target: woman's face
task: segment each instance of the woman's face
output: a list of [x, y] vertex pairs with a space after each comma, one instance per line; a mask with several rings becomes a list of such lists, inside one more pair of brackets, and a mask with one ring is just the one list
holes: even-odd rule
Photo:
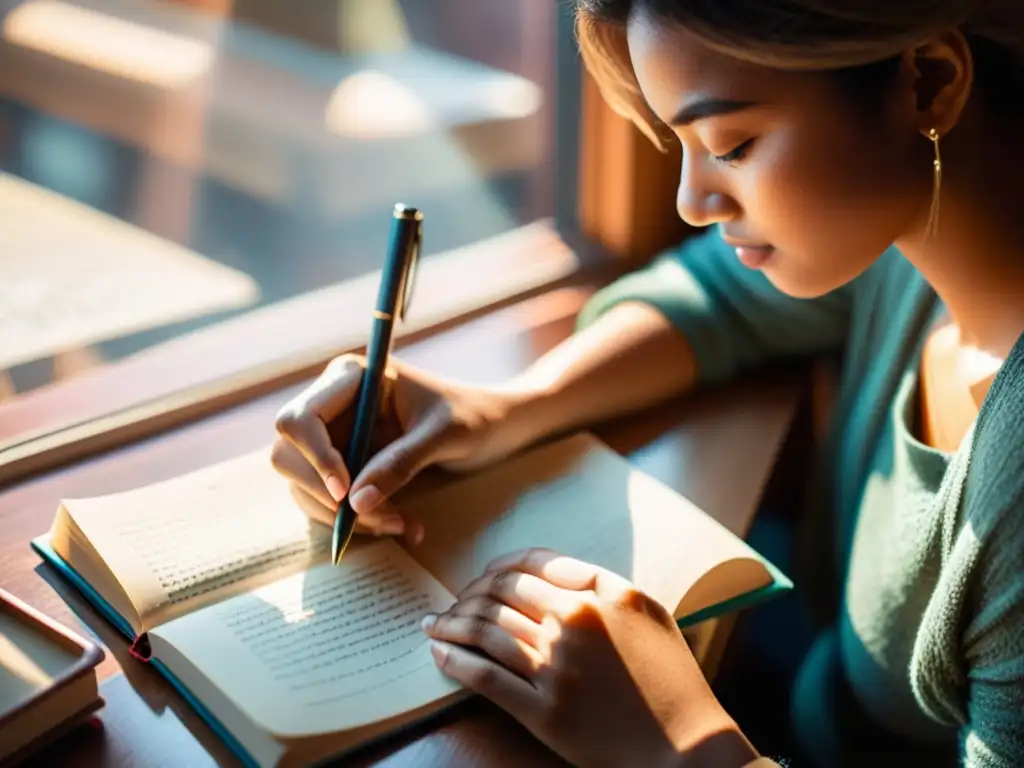
[[855, 278], [918, 220], [930, 194], [931, 169], [926, 142], [908, 121], [908, 95], [895, 85], [890, 94], [880, 96], [876, 109], [859, 108], [828, 73], [784, 72], [746, 63], [713, 51], [681, 27], [640, 13], [629, 23], [627, 40], [635, 74], [648, 104], [679, 138], [683, 156], [677, 202], [680, 217], [697, 227], [715, 224], [729, 244], [765, 247], [737, 249], [737, 256], [750, 267], [760, 268], [781, 291], [800, 298], [822, 295]]

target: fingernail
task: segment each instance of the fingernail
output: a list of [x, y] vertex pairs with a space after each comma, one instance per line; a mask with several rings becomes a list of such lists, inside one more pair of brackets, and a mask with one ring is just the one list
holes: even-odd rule
[[380, 504], [384, 498], [379, 489], [374, 486], [370, 485], [362, 488], [355, 492], [350, 498], [350, 502], [354, 510], [358, 513], [364, 513], [370, 511]]
[[432, 629], [436, 622], [436, 616], [433, 614], [426, 614], [421, 621], [421, 627], [423, 631], [429, 633], [431, 629]]
[[327, 489], [331, 496], [336, 502], [340, 502], [344, 496], [347, 490], [340, 477], [336, 474], [331, 474], [326, 477], [325, 484]]
[[431, 646], [431, 652], [437, 664], [443, 666], [447, 659], [448, 655], [448, 647], [437, 641], [432, 641]]

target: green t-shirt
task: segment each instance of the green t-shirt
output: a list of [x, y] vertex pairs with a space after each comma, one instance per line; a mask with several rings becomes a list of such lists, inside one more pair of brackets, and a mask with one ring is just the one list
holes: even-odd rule
[[[762, 365], [797, 356], [834, 352], [842, 354], [842, 376], [824, 461], [824, 484], [815, 505], [832, 520], [833, 540], [821, 546], [837, 555], [832, 561], [841, 580], [835, 653], [855, 698], [876, 728], [900, 735], [935, 761], [970, 768], [1024, 766], [1024, 337], [1003, 365], [968, 436], [955, 455], [933, 450], [914, 439], [918, 364], [922, 342], [942, 306], [931, 287], [894, 247], [859, 278], [825, 297], [805, 301], [783, 295], [759, 272], [746, 269], [716, 233], [708, 231], [597, 293], [580, 314], [581, 327], [621, 301], [643, 301], [659, 309], [685, 335], [695, 354], [701, 385], [722, 382]], [[844, 722], [822, 722], [825, 708], [811, 703], [830, 683], [809, 658], [798, 679], [795, 729], [806, 731], [803, 742], [844, 743], [826, 728], [841, 732]]]

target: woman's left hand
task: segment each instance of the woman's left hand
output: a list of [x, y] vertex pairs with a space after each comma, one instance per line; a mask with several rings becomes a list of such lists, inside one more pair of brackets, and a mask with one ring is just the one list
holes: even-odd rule
[[424, 629], [433, 640], [434, 659], [445, 674], [506, 710], [553, 750], [576, 766], [645, 766], [652, 768], [685, 765], [743, 766], [758, 756], [717, 701], [669, 612], [624, 579], [604, 569], [545, 550], [530, 550], [498, 559], [459, 595], [458, 600], [446, 613], [424, 618]]

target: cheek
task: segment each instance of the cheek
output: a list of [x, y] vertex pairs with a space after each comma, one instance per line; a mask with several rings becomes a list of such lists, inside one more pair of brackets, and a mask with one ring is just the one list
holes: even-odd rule
[[742, 175], [750, 175], [742, 192], [744, 210], [758, 236], [774, 244], [778, 253], [765, 271], [778, 288], [793, 295], [811, 296], [829, 292], [857, 276], [897, 239], [913, 211], [903, 162], [882, 143], [869, 141], [851, 130], [818, 130], [812, 132], [793, 129], [774, 132], [764, 143]]

